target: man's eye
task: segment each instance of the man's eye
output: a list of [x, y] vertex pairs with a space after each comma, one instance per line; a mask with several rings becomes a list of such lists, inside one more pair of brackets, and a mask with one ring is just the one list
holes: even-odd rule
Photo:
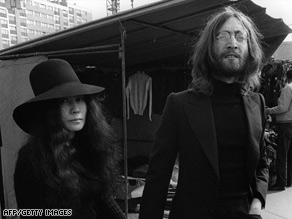
[[230, 34], [226, 32], [221, 32], [217, 37], [217, 39], [222, 40], [226, 40], [230, 38]]
[[237, 41], [243, 41], [247, 38], [244, 34], [240, 33], [239, 32], [236, 36]]

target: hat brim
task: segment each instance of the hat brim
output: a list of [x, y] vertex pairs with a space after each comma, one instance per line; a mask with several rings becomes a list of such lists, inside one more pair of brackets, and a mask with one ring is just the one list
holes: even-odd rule
[[87, 95], [96, 94], [101, 92], [105, 89], [103, 87], [75, 82], [69, 82], [71, 83], [66, 83], [62, 84], [35, 97], [29, 100], [15, 108], [13, 112], [13, 117], [17, 125], [23, 130], [28, 133], [30, 133], [30, 126], [29, 122], [30, 118], [34, 115], [35, 109], [37, 108], [38, 102], [43, 101], [54, 99], [83, 95]]

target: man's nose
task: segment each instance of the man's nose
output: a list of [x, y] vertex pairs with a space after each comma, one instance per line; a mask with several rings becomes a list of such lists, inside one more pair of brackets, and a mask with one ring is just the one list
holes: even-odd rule
[[230, 48], [234, 49], [238, 48], [238, 43], [235, 37], [235, 35], [231, 35], [228, 42], [228, 48]]

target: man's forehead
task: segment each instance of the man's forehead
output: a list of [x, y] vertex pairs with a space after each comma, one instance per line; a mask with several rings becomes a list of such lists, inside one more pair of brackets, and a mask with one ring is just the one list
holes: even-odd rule
[[229, 17], [231, 18], [227, 19], [219, 29], [219, 32], [226, 31], [239, 32], [237, 31], [246, 32], [246, 29], [240, 20], [234, 17]]

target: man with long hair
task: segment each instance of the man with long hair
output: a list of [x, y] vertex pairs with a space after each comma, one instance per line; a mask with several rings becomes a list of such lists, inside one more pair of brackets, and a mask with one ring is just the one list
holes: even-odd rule
[[178, 154], [179, 170], [179, 175], [175, 197], [172, 202], [169, 219], [229, 219], [260, 218], [262, 208], [264, 208], [268, 184], [268, 165], [263, 137], [266, 120], [264, 98], [259, 94], [253, 92], [259, 80], [259, 74], [263, 55], [260, 42], [262, 37], [252, 20], [237, 9], [230, 7], [226, 7], [211, 17], [196, 44], [191, 58], [193, 79], [191, 88], [185, 91], [169, 95], [156, 136], [149, 163], [140, 211], [140, 219], [162, 219], [166, 198], [173, 166]]

